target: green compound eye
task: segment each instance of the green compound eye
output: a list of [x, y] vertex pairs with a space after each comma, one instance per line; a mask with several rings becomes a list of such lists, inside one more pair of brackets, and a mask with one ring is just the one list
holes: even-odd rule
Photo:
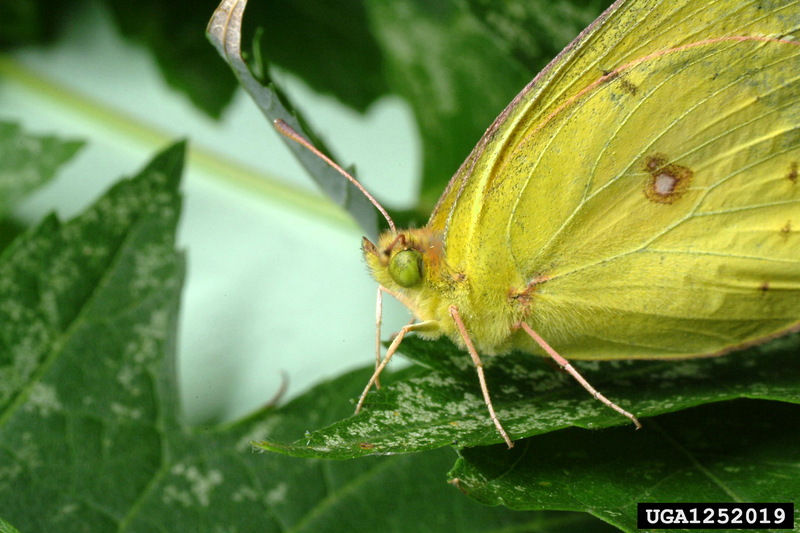
[[391, 260], [389, 266], [389, 273], [393, 280], [401, 286], [407, 288], [418, 284], [422, 278], [422, 256], [418, 251], [409, 249], [398, 252]]

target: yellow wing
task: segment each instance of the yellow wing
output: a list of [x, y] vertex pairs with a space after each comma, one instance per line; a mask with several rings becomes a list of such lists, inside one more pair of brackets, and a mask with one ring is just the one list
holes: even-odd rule
[[[514, 302], [525, 306], [526, 320], [568, 358], [682, 357], [717, 352], [797, 327], [800, 316], [800, 128], [800, 46], [797, 42], [800, 7], [797, 2], [774, 2], [765, 10], [762, 2], [618, 2], [526, 88], [499, 117], [453, 179], [428, 225], [443, 230], [447, 263], [471, 279], [473, 307], [465, 312], [476, 323], [489, 320], [501, 301], [487, 302], [487, 295], [524, 295]], [[520, 334], [514, 338], [520, 347], [532, 349], [532, 341]]]

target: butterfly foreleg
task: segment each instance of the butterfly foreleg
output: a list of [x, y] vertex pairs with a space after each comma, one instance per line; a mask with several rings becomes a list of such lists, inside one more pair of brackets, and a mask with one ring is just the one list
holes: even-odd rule
[[[376, 313], [376, 328], [375, 351], [375, 366], [376, 372], [381, 362], [381, 337], [382, 315], [382, 293], [383, 287], [379, 286], [377, 290]], [[375, 388], [380, 389], [380, 382], [378, 378], [375, 378]]]
[[369, 391], [378, 381], [380, 375], [393, 356], [400, 345], [405, 335], [409, 332], [418, 329], [424, 329], [432, 326], [432, 321], [426, 321], [417, 323], [409, 324], [400, 329], [393, 340], [382, 360], [379, 356], [379, 361], [373, 374], [359, 398], [355, 411], [356, 414], [360, 412]]
[[[389, 290], [382, 286], [379, 286], [377, 290], [376, 307], [376, 326], [375, 349], [375, 356], [376, 360], [375, 364], [376, 372], [381, 362], [381, 338], [382, 316], [382, 293], [385, 292], [388, 294], [397, 298], [397, 294]], [[376, 378], [374, 385], [377, 389], [381, 389], [380, 381]], [[417, 318], [413, 317], [412, 318], [407, 325], [413, 324]]]
[[605, 405], [631, 420], [639, 430], [642, 426], [637, 417], [611, 401], [599, 392], [565, 359], [559, 354], [525, 322], [520, 322], [519, 326], [538, 344], [542, 347], [549, 356], [576, 380], [596, 399]]
[[513, 447], [513, 442], [503, 427], [498, 418], [494, 409], [490, 396], [484, 373], [484, 366], [461, 318], [455, 305], [450, 305], [449, 311], [466, 345], [468, 351], [476, 367], [482, 393], [492, 421], [498, 432], [506, 443], [510, 449]]

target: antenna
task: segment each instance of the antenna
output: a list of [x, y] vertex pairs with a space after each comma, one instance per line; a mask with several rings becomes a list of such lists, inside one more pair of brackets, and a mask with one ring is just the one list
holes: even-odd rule
[[373, 205], [377, 208], [387, 221], [391, 231], [396, 234], [397, 230], [393, 221], [387, 212], [375, 198], [352, 176], [324, 154], [290, 126], [283, 119], [276, 119], [273, 123], [275, 128], [279, 133], [303, 146], [341, 174], [357, 187]]

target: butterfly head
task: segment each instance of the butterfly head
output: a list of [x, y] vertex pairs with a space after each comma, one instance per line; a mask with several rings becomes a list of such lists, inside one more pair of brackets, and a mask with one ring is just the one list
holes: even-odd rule
[[394, 291], [403, 292], [423, 287], [429, 279], [429, 273], [438, 267], [441, 248], [441, 243], [432, 231], [426, 228], [395, 233], [390, 231], [383, 234], [375, 245], [364, 237], [362, 244], [362, 249], [367, 263], [374, 278], [386, 288]]

